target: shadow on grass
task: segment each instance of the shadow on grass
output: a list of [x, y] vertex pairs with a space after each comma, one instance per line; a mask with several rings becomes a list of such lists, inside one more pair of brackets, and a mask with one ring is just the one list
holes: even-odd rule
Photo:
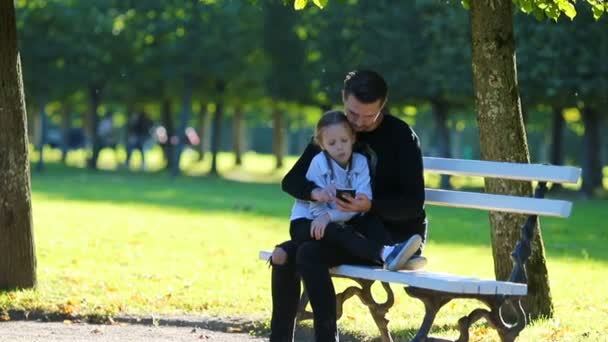
[[[241, 213], [283, 219], [287, 222], [293, 200], [282, 191], [279, 184], [239, 182], [218, 177], [202, 176], [195, 177], [183, 176], [172, 178], [166, 172], [146, 173], [123, 170], [113, 171], [92, 171], [84, 169], [66, 167], [55, 163], [48, 163], [44, 173], [33, 173], [33, 190], [36, 195], [42, 195], [54, 200], [115, 203], [121, 205], [146, 205], [200, 212], [221, 212], [230, 215]], [[540, 220], [546, 249], [551, 256], [608, 261], [608, 253], [602, 242], [608, 240], [608, 232], [600, 226], [606, 202], [601, 200], [575, 200], [572, 217], [568, 219], [547, 218]], [[487, 213], [483, 211], [432, 206], [426, 208], [429, 219], [429, 238], [432, 243], [445, 243], [469, 246], [490, 246], [490, 227]], [[573, 199], [577, 194], [562, 191], [550, 197]]]

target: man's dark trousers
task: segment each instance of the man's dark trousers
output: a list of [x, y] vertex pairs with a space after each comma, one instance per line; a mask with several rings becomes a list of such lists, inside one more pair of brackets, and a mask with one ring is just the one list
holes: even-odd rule
[[[318, 241], [310, 239], [310, 220], [302, 219], [292, 221], [290, 229], [292, 240], [283, 243], [278, 246], [287, 252], [288, 260], [286, 264], [273, 266], [272, 275], [273, 313], [271, 321], [271, 341], [292, 341], [300, 293], [300, 276], [306, 288], [312, 308], [316, 341], [338, 341], [336, 319], [336, 296], [329, 272], [329, 268], [342, 264], [381, 265], [380, 254], [383, 245], [391, 244], [390, 235], [372, 218], [363, 217], [352, 221], [356, 225], [344, 227], [331, 222], [327, 227], [324, 238]], [[361, 233], [356, 227], [366, 227]]]

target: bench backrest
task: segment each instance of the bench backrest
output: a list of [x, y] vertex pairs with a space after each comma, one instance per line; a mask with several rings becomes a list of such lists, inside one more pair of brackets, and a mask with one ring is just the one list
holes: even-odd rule
[[[488, 178], [498, 178], [515, 180], [558, 183], [576, 183], [580, 177], [581, 169], [569, 166], [558, 166], [534, 164], [512, 163], [488, 161], [423, 157], [425, 172], [450, 175], [469, 176], [476, 176]], [[457, 191], [426, 188], [426, 204], [494, 211], [500, 211], [533, 215], [561, 217], [569, 217], [572, 207], [572, 203], [568, 201], [515, 196], [511, 195], [502, 195], [464, 191]]]

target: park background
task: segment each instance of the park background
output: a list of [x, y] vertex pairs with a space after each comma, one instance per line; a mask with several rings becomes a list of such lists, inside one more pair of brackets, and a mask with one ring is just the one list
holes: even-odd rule
[[[313, 7], [299, 13], [280, 1], [175, 1], [165, 5], [106, 1], [92, 3], [41, 1], [15, 1], [31, 144], [33, 221], [38, 261], [37, 289], [0, 292], [0, 312], [5, 320], [16, 312], [40, 312], [105, 321], [116, 315], [185, 314], [252, 317], [252, 333], [266, 335], [270, 309], [269, 272], [256, 253], [288, 238], [287, 225], [292, 200], [280, 191], [279, 181], [309, 140], [314, 124], [324, 109], [340, 107], [340, 89], [345, 72], [358, 67], [370, 67], [385, 75], [389, 83], [389, 111], [412, 125], [420, 137], [424, 155], [480, 160], [471, 72], [468, 14], [459, 2], [417, 1], [410, 3], [352, 1], [331, 1], [323, 11]], [[575, 201], [571, 219], [542, 219], [555, 310], [555, 317], [537, 321], [522, 333], [522, 340], [601, 340], [608, 332], [608, 306], [602, 286], [607, 268], [606, 233], [601, 214], [606, 208], [608, 140], [602, 133], [608, 128], [608, 26], [605, 18], [595, 22], [590, 9], [582, 5], [575, 20], [563, 17], [556, 22], [522, 13], [515, 14], [518, 75], [531, 162], [581, 166], [584, 171], [580, 184], [555, 191], [550, 195]], [[429, 269], [493, 278], [488, 219], [485, 213], [430, 207]], [[142, 110], [167, 131], [167, 144], [150, 144], [144, 171], [138, 152], [125, 167], [129, 117]], [[388, 316], [398, 337], [411, 337], [422, 319], [422, 305], [397, 291], [397, 304]], [[377, 335], [364, 306], [352, 300], [340, 325], [347, 334], [364, 339]], [[449, 305], [439, 315], [436, 334], [454, 335], [450, 326], [472, 306]], [[428, 179], [429, 187], [483, 188], [483, 180], [472, 178]], [[113, 130], [109, 141], [98, 135], [99, 124], [111, 113]], [[69, 130], [81, 130], [86, 138], [82, 147], [68, 144]], [[494, 338], [492, 330], [479, 323], [473, 337], [481, 341]], [[189, 127], [196, 131], [198, 139], [185, 135]]]

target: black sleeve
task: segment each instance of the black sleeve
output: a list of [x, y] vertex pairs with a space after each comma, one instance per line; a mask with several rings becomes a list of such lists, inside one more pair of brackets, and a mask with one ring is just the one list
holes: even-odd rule
[[317, 145], [311, 142], [308, 145], [297, 161], [290, 170], [284, 177], [281, 184], [282, 190], [297, 199], [309, 201], [311, 200], [311, 194], [312, 190], [318, 187], [315, 183], [307, 180], [306, 178], [306, 174], [311, 162], [315, 155], [319, 153], [320, 149]]
[[425, 195], [422, 154], [419, 141], [417, 135], [410, 129], [406, 143], [394, 146], [399, 149], [397, 152], [397, 157], [394, 164], [398, 171], [399, 177], [399, 192], [389, 195], [374, 197], [370, 211], [378, 215], [384, 219], [394, 221], [399, 221], [417, 218], [423, 215]]

